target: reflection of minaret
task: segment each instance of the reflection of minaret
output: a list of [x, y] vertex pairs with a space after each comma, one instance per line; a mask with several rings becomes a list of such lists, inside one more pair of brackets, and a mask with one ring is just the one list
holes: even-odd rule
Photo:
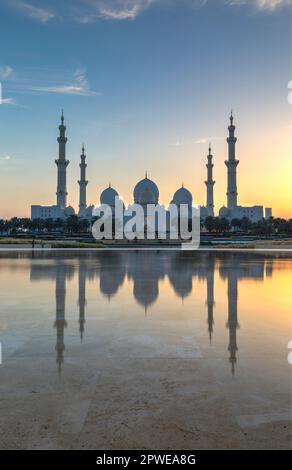
[[212, 338], [213, 328], [214, 323], [213, 314], [213, 309], [215, 304], [214, 297], [214, 260], [213, 256], [210, 260], [211, 265], [207, 272], [206, 276], [207, 284], [207, 299], [206, 303], [208, 310], [208, 318], [207, 318], [209, 337], [211, 343]]
[[78, 216], [81, 217], [85, 217], [86, 213], [86, 187], [88, 183], [86, 179], [86, 168], [87, 166], [85, 162], [86, 158], [85, 152], [84, 145], [82, 147], [82, 153], [80, 157], [81, 158], [80, 169], [80, 179], [78, 183], [80, 187], [79, 204], [79, 211]]
[[78, 299], [79, 311], [79, 329], [81, 341], [82, 343], [84, 330], [85, 321], [85, 317], [86, 295], [86, 260], [84, 266], [81, 258], [80, 262], [78, 275], [79, 295]]
[[215, 182], [213, 179], [213, 166], [212, 159], [213, 157], [211, 153], [211, 145], [209, 145], [209, 153], [207, 157], [208, 158], [208, 162], [206, 166], [207, 168], [207, 181], [205, 181], [205, 184], [207, 188], [207, 202], [206, 206], [207, 208], [208, 216], [214, 216], [214, 186]]
[[237, 284], [238, 282], [237, 276], [230, 270], [228, 276], [228, 320], [226, 325], [229, 329], [229, 343], [228, 350], [230, 351], [230, 355], [229, 360], [231, 364], [232, 370], [232, 375], [234, 375], [235, 369], [235, 364], [237, 360], [236, 355], [237, 349], [238, 351], [236, 340], [236, 331], [239, 326], [237, 318], [237, 314], [238, 288]]
[[64, 339], [64, 329], [67, 325], [65, 318], [65, 307], [66, 285], [66, 272], [61, 266], [57, 268], [56, 275], [56, 320], [54, 326], [57, 331], [57, 340], [56, 345], [57, 357], [56, 361], [58, 365], [59, 374], [60, 373], [63, 361], [63, 351], [65, 350]]
[[60, 209], [65, 210], [67, 205], [67, 198], [66, 175], [66, 169], [69, 163], [66, 159], [66, 145], [67, 139], [65, 136], [66, 127], [64, 124], [64, 115], [62, 111], [61, 120], [61, 125], [59, 126], [59, 130], [60, 134], [57, 140], [59, 144], [59, 157], [55, 162], [57, 166], [57, 193], [56, 191], [57, 199], [57, 205]]
[[237, 139], [234, 134], [235, 132], [235, 127], [233, 124], [233, 115], [231, 111], [230, 122], [230, 126], [228, 127], [229, 133], [229, 137], [227, 138], [228, 148], [228, 159], [225, 163], [227, 167], [228, 171], [227, 176], [228, 181], [227, 184], [227, 205], [228, 209], [234, 208], [237, 204], [237, 187], [236, 174], [236, 170], [239, 160], [236, 160], [235, 153], [235, 146]]

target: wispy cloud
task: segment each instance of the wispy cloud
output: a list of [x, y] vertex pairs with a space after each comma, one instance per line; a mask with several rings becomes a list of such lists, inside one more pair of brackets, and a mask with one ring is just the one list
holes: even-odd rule
[[[25, 16], [34, 20], [45, 24], [54, 19], [59, 19], [77, 22], [81, 24], [86, 24], [95, 22], [99, 20], [119, 21], [132, 20], [136, 19], [139, 15], [153, 5], [166, 4], [170, 7], [179, 4], [183, 8], [188, 6], [200, 8], [207, 4], [212, 2], [212, 0], [175, 0], [72, 0], [68, 1], [62, 0], [54, 4], [54, 9], [52, 8], [50, 0], [0, 0], [0, 5], [17, 11]], [[220, 1], [222, 5], [233, 6], [242, 6], [247, 5], [252, 7], [259, 11], [264, 11], [273, 12], [283, 6], [291, 4], [291, 0], [216, 0], [216, 3]]]
[[226, 3], [232, 6], [251, 5], [255, 7], [259, 10], [266, 10], [271, 12], [274, 11], [280, 7], [286, 6], [290, 4], [291, 4], [291, 0], [226, 0]]
[[202, 138], [200, 138], [194, 141], [194, 142], [196, 145], [207, 144], [208, 141], [212, 139], [208, 139], [204, 137]]
[[170, 146], [177, 147], [187, 146], [198, 145], [207, 145], [212, 142], [217, 141], [224, 139], [224, 137], [220, 136], [212, 136], [210, 137], [189, 138], [185, 138], [179, 139], [169, 144]]
[[13, 70], [11, 66], [6, 65], [4, 66], [0, 66], [0, 78], [1, 80], [5, 80], [11, 77], [13, 73]]
[[5, 154], [1, 156], [0, 157], [0, 165], [6, 166], [5, 165], [9, 164], [12, 158], [10, 155], [6, 154]]
[[33, 3], [27, 2], [20, 0], [11, 0], [3, 2], [5, 5], [18, 11], [24, 15], [42, 23], [46, 23], [55, 17], [55, 13], [50, 9], [45, 6], [40, 7]]
[[119, 20], [134, 19], [143, 11], [149, 7], [154, 3], [154, 0], [109, 0], [105, 1], [101, 1], [99, 6], [97, 4], [99, 16], [105, 19], [114, 20]]
[[93, 96], [97, 94], [98, 93], [83, 88], [82, 86], [66, 85], [62, 85], [64, 86], [32, 86], [27, 88], [27, 90], [29, 90], [33, 92], [48, 93], [54, 93], [85, 96]]
[[119, 21], [124, 20], [133, 20], [140, 14], [148, 8], [154, 3], [157, 3], [162, 0], [84, 0], [87, 6], [86, 12], [77, 16], [75, 19], [77, 22], [85, 24], [94, 22], [99, 19]]
[[16, 102], [15, 102], [14, 98], [3, 98], [1, 99], [0, 100], [0, 104], [5, 105], [9, 105], [16, 106]]
[[[9, 82], [9, 90], [19, 93], [29, 94], [50, 94], [48, 93], [88, 96], [93, 96], [101, 94], [90, 89], [89, 83], [86, 77], [86, 71], [82, 68], [77, 68], [69, 77], [68, 73], [65, 73], [65, 77], [62, 77], [62, 71], [56, 72], [48, 70], [44, 71], [40, 70], [38, 71], [32, 70], [24, 72], [22, 76], [20, 76], [15, 73], [14, 79]], [[43, 77], [45, 73], [46, 78]]]

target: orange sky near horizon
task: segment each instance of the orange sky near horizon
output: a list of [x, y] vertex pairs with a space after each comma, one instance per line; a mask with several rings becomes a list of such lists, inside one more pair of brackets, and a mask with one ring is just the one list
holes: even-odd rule
[[[264, 127], [251, 133], [247, 127], [242, 126], [236, 127], [237, 143], [237, 157], [240, 161], [237, 169], [238, 205], [261, 205], [272, 208], [274, 217], [292, 218], [292, 187], [291, 183], [292, 167], [292, 158], [291, 125], [272, 130]], [[206, 191], [204, 183], [206, 176], [206, 158], [208, 143], [197, 145], [164, 146], [165, 155], [162, 159], [163, 144], [158, 151], [156, 160], [145, 164], [142, 157], [132, 169], [128, 162], [118, 161], [114, 171], [104, 158], [102, 166], [99, 158], [87, 151], [88, 204], [98, 205], [100, 192], [108, 185], [109, 179], [126, 204], [132, 202], [132, 192], [136, 183], [143, 178], [146, 170], [148, 170], [148, 177], [155, 181], [160, 191], [160, 202], [168, 206], [173, 194], [183, 181], [185, 186], [192, 192], [195, 204], [204, 205], [206, 197]], [[29, 161], [26, 170], [22, 160], [1, 160], [1, 171], [3, 175], [0, 218], [30, 217], [30, 204], [55, 205], [56, 180], [57, 170], [52, 157], [45, 166], [43, 162]], [[214, 178], [216, 182], [214, 188], [215, 210], [216, 214], [222, 205], [226, 205], [226, 183], [227, 173], [224, 161], [227, 157], [227, 129], [213, 145]], [[67, 170], [68, 203], [78, 210], [79, 187], [77, 181], [79, 177], [79, 164], [78, 155], [71, 158], [69, 153], [70, 164]], [[55, 141], [55, 150], [56, 156], [58, 148]], [[169, 162], [165, 171], [165, 161]], [[179, 172], [177, 167], [179, 161]]]

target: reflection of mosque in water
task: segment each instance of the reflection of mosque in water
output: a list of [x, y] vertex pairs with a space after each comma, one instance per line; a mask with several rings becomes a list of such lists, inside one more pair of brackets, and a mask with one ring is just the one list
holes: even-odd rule
[[208, 333], [211, 343], [214, 324], [214, 316], [213, 312], [215, 304], [214, 293], [214, 280], [215, 268], [218, 267], [220, 278], [227, 281], [228, 312], [226, 326], [229, 331], [229, 338], [228, 349], [232, 372], [234, 374], [238, 348], [236, 335], [239, 327], [237, 307], [238, 297], [238, 281], [245, 279], [262, 280], [266, 276], [272, 276], [272, 260], [253, 254], [251, 259], [257, 263], [249, 263], [249, 254], [231, 253], [198, 252], [194, 253], [181, 252], [162, 254], [151, 252], [143, 252], [135, 253], [124, 253], [98, 254], [96, 257], [85, 253], [75, 258], [70, 254], [62, 259], [53, 258], [51, 265], [35, 263], [31, 263], [31, 281], [38, 281], [44, 279], [55, 279], [56, 313], [55, 327], [57, 337], [56, 341], [57, 361], [60, 372], [62, 366], [65, 347], [64, 336], [64, 331], [67, 325], [65, 315], [66, 280], [72, 279], [76, 270], [78, 274], [78, 286], [79, 328], [81, 343], [85, 329], [86, 287], [86, 280], [99, 279], [100, 292], [109, 299], [116, 294], [126, 278], [133, 281], [133, 295], [138, 304], [144, 307], [146, 313], [148, 308], [155, 303], [159, 295], [159, 281], [167, 276], [175, 292], [182, 300], [192, 293], [193, 285], [193, 278], [206, 281], [206, 301]]

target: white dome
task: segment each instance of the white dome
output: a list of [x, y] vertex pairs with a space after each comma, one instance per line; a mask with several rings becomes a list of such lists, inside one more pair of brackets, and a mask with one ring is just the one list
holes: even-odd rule
[[115, 197], [119, 197], [119, 196], [116, 190], [115, 190], [110, 186], [107, 188], [101, 193], [100, 198], [100, 202], [101, 204], [105, 204], [113, 207], [115, 204]]
[[75, 211], [73, 207], [72, 206], [68, 206], [65, 210], [65, 215], [68, 217], [74, 215], [75, 215]]
[[140, 194], [138, 203], [141, 205], [154, 204], [155, 204], [155, 196], [149, 187], [148, 187], [143, 190], [142, 190]]
[[173, 197], [172, 203], [177, 205], [186, 204], [190, 206], [192, 206], [192, 199], [193, 201], [192, 195], [189, 190], [188, 190], [182, 186], [181, 188], [176, 191]]
[[[148, 179], [147, 174], [146, 177], [142, 180], [137, 183], [134, 189], [134, 201], [137, 205], [142, 203], [141, 199], [145, 200], [146, 190], [151, 200], [150, 202], [145, 202], [148, 203], [152, 203], [157, 204], [159, 199], [159, 191], [157, 186], [152, 180]], [[151, 197], [150, 193], [152, 193]]]

